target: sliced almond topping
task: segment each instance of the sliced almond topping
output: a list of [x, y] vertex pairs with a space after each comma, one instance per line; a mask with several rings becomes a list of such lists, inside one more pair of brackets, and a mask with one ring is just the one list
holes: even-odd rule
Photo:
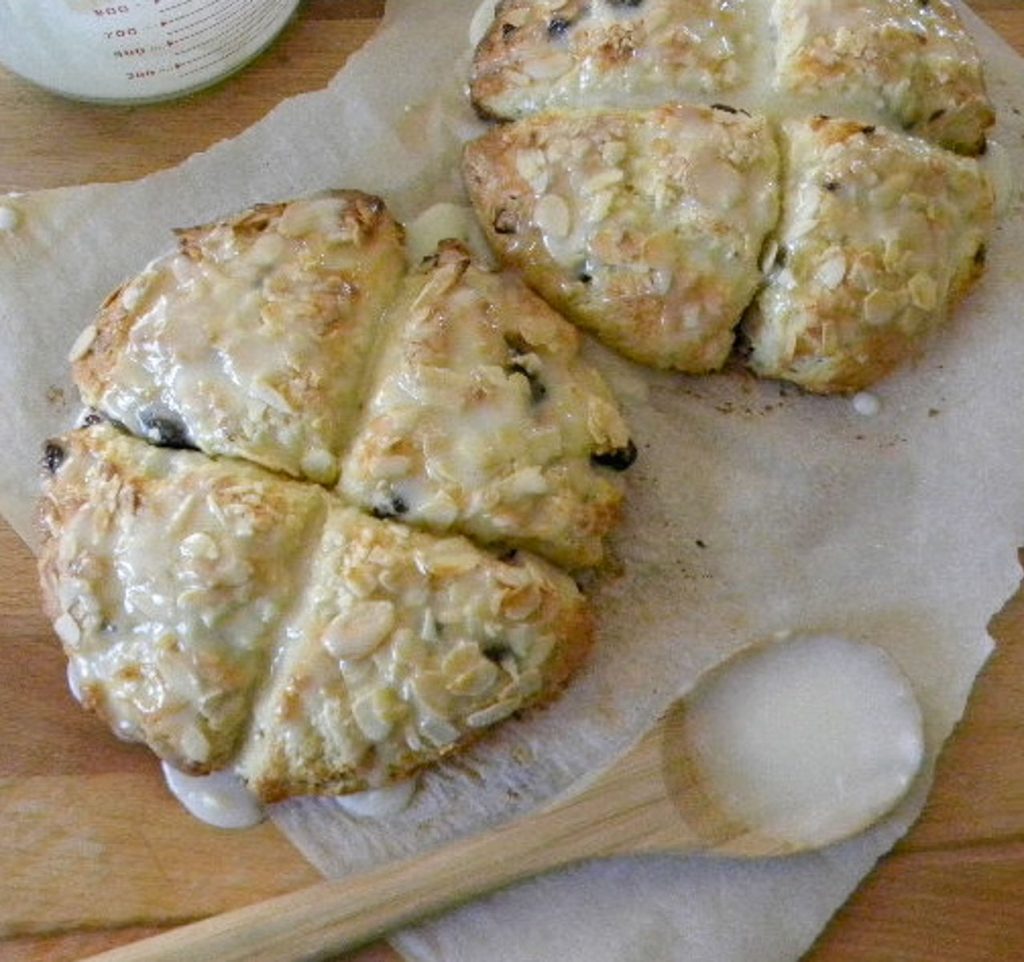
[[586, 192], [591, 193], [597, 193], [604, 189], [620, 182], [624, 179], [624, 174], [622, 170], [617, 168], [609, 168], [596, 173], [585, 180], [582, 185], [582, 189]]
[[510, 588], [521, 588], [533, 582], [533, 575], [527, 568], [516, 565], [500, 565], [495, 568], [493, 574], [494, 580], [501, 585]]
[[212, 537], [204, 532], [195, 532], [184, 539], [179, 546], [179, 550], [183, 557], [193, 559], [200, 559], [214, 561], [220, 556], [220, 550]]
[[81, 632], [78, 624], [70, 613], [64, 612], [54, 621], [54, 630], [62, 642], [69, 647], [74, 648], [81, 638]]
[[534, 148], [518, 150], [515, 156], [516, 170], [530, 185], [533, 190], [539, 193], [545, 190], [548, 182], [548, 175], [545, 156], [540, 150]]
[[440, 672], [431, 670], [424, 670], [409, 679], [407, 693], [409, 698], [421, 714], [429, 714], [442, 715], [446, 713], [449, 700], [444, 685], [444, 678]]
[[91, 346], [97, 335], [97, 330], [95, 326], [90, 324], [82, 331], [76, 339], [71, 348], [68, 355], [68, 361], [73, 363], [85, 355]]
[[938, 302], [938, 294], [936, 282], [930, 275], [919, 273], [913, 276], [908, 284], [911, 301], [916, 307], [926, 311], [934, 310]]
[[489, 661], [483, 660], [468, 671], [454, 678], [447, 682], [448, 689], [452, 694], [461, 696], [476, 697], [482, 696], [493, 686], [499, 675], [499, 670], [496, 665]]
[[459, 508], [453, 498], [446, 491], [438, 491], [434, 496], [420, 505], [418, 514], [426, 523], [436, 525], [441, 528], [448, 528], [456, 521], [459, 515]]
[[530, 8], [525, 7], [517, 9], [513, 9], [504, 13], [504, 21], [509, 24], [515, 27], [521, 27], [527, 22], [531, 14]]
[[126, 310], [133, 310], [141, 303], [146, 291], [149, 289], [154, 277], [154, 275], [147, 272], [137, 278], [128, 285], [121, 293], [121, 305]]
[[868, 324], [879, 325], [889, 323], [904, 308], [906, 301], [902, 292], [887, 291], [883, 289], [876, 289], [867, 295], [864, 301], [864, 317]]
[[835, 289], [840, 285], [845, 277], [847, 268], [846, 258], [841, 249], [831, 247], [825, 254], [825, 258], [818, 268], [816, 278], [821, 285], [829, 289]]
[[458, 575], [473, 570], [479, 563], [479, 557], [476, 551], [466, 542], [459, 538], [450, 538], [434, 543], [419, 556], [426, 573], [442, 576]]
[[540, 468], [536, 466], [530, 466], [517, 471], [502, 483], [503, 494], [509, 497], [532, 497], [546, 494], [549, 489], [548, 484]]
[[389, 689], [374, 689], [353, 700], [352, 707], [353, 718], [363, 735], [372, 742], [379, 742], [387, 738], [397, 718], [397, 708], [401, 706], [393, 691]]
[[395, 615], [393, 603], [386, 601], [368, 601], [355, 601], [345, 612], [335, 617], [325, 629], [322, 639], [325, 646], [332, 655], [340, 659], [356, 659], [368, 657], [384, 640], [394, 625]]
[[534, 80], [550, 80], [558, 78], [567, 72], [573, 66], [573, 59], [571, 54], [559, 52], [544, 57], [528, 59], [521, 67]]
[[539, 229], [545, 234], [558, 239], [567, 237], [571, 228], [571, 216], [569, 208], [565, 200], [557, 194], [546, 194], [537, 201], [534, 210], [534, 218]]
[[301, 459], [300, 467], [304, 474], [312, 480], [321, 483], [328, 483], [333, 480], [337, 472], [337, 459], [327, 450], [323, 448], [314, 448], [304, 453]]
[[250, 389], [253, 396], [271, 408], [283, 414], [292, 414], [296, 413], [294, 408], [284, 395], [275, 387], [265, 380], [253, 380]]
[[503, 615], [513, 621], [522, 621], [528, 618], [537, 611], [541, 602], [541, 593], [535, 582], [509, 591], [503, 595], [500, 605], [500, 610]]
[[467, 717], [466, 722], [471, 728], [483, 728], [494, 724], [506, 718], [519, 708], [522, 699], [513, 697], [501, 701], [471, 714]]
[[608, 189], [595, 194], [591, 199], [587, 209], [587, 216], [592, 221], [599, 221], [603, 220], [607, 217], [615, 198], [614, 190]]
[[437, 715], [426, 714], [421, 717], [418, 724], [419, 734], [428, 741], [439, 747], [443, 747], [455, 741], [459, 735], [458, 729], [447, 720]]
[[446, 678], [454, 677], [472, 669], [480, 662], [486, 660], [482, 654], [478, 645], [469, 641], [459, 641], [451, 648], [442, 660], [441, 669]]
[[188, 726], [182, 733], [180, 744], [182, 753], [190, 762], [206, 762], [210, 752], [210, 744], [206, 737], [197, 726]]
[[440, 634], [438, 630], [436, 619], [432, 611], [429, 608], [423, 611], [420, 630], [420, 637], [425, 641], [435, 643], [440, 640]]

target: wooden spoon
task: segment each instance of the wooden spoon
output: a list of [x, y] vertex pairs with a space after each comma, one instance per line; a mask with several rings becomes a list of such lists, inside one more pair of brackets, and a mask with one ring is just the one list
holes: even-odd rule
[[[94, 957], [105, 962], [291, 962], [328, 958], [378, 938], [391, 930], [510, 883], [580, 860], [643, 853], [709, 854], [739, 857], [779, 856], [840, 839], [817, 837], [811, 844], [782, 840], [735, 819], [714, 797], [700, 762], [692, 710], [682, 701], [675, 704], [648, 735], [615, 764], [576, 794], [543, 810], [476, 837], [463, 839], [413, 858], [339, 880], [325, 882], [165, 933]], [[746, 648], [698, 686], [689, 704], [702, 704], [701, 694], [751, 652]], [[907, 785], [920, 763], [920, 758], [903, 766], [908, 770]], [[902, 797], [903, 791], [889, 801], [889, 809]], [[875, 811], [868, 818], [869, 823], [883, 813]]]

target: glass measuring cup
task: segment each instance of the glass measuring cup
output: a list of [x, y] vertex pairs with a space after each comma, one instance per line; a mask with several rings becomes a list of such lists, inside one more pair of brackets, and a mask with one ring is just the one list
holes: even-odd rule
[[291, 17], [300, 0], [30, 0], [0, 0], [0, 63], [18, 75], [56, 93], [78, 99], [115, 103], [142, 102], [166, 99], [204, 87], [240, 68], [265, 48]]

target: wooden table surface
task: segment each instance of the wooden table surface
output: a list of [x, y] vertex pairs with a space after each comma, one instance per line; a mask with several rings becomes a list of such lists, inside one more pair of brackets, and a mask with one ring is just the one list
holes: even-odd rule
[[[149, 753], [118, 742], [74, 704], [65, 689], [63, 660], [49, 626], [39, 613], [33, 558], [9, 528], [0, 524], [0, 960], [71, 960], [148, 934], [161, 928], [313, 882], [317, 876], [270, 824], [242, 833], [219, 832], [194, 823], [166, 794]], [[944, 753], [934, 793], [921, 820], [906, 839], [883, 861], [823, 934], [808, 962], [989, 962], [1024, 959], [1024, 601], [1016, 599], [993, 624], [1000, 646], [976, 688], [966, 719]], [[383, 0], [311, 0], [270, 51], [242, 73], [213, 89], [165, 106], [101, 108], [67, 102], [43, 93], [0, 70], [0, 189], [30, 189], [103, 180], [130, 179], [170, 165], [248, 127], [282, 98], [325, 85], [349, 55], [373, 33]], [[1024, 0], [974, 0], [973, 7], [1012, 44], [1024, 53]], [[352, 957], [362, 962], [396, 960], [391, 950], [379, 945]]]

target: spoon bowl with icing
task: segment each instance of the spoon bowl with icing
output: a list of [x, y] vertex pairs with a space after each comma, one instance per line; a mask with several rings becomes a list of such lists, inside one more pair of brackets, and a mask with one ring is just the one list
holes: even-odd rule
[[923, 764], [924, 743], [921, 713], [910, 686], [892, 659], [878, 647], [829, 636], [791, 638], [745, 648], [707, 675], [689, 695], [675, 705], [646, 737], [602, 774], [544, 810], [491, 831], [370, 872], [320, 884], [94, 957], [107, 961], [256, 962], [325, 958], [372, 940], [392, 929], [505, 885], [581, 860], [639, 853], [709, 854], [748, 858], [785, 855], [834, 843], [868, 828], [902, 800]]

